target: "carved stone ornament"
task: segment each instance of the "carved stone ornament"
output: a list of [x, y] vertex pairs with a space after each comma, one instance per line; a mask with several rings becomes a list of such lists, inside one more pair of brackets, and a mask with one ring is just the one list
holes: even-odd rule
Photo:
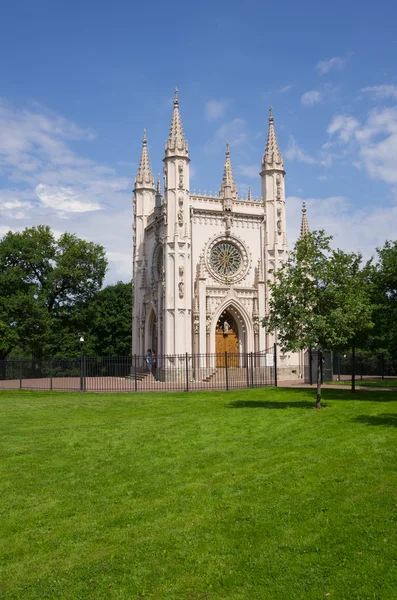
[[178, 222], [179, 226], [183, 226], [183, 211], [181, 207], [178, 211], [177, 216], [178, 214]]
[[199, 316], [197, 313], [195, 316], [194, 314], [193, 327], [194, 333], [199, 333]]
[[181, 300], [184, 296], [184, 282], [182, 281], [180, 281], [178, 285], [179, 291], [179, 298], [181, 298]]
[[210, 314], [207, 314], [206, 317], [206, 333], [209, 334], [211, 330], [211, 328], [212, 318]]
[[179, 163], [178, 167], [179, 179], [179, 184], [178, 184], [180, 189], [183, 189], [183, 167], [182, 163]]

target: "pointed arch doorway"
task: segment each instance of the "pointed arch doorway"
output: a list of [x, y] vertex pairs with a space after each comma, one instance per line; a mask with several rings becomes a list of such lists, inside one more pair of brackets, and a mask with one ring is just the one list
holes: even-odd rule
[[235, 319], [230, 311], [226, 310], [219, 317], [216, 327], [215, 345], [216, 353], [216, 367], [226, 367], [226, 351], [227, 353], [228, 367], [235, 367], [239, 366], [239, 346], [238, 327]]

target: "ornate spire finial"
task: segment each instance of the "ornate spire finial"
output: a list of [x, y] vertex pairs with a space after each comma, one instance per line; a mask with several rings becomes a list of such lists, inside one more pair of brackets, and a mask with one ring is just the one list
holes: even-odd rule
[[302, 203], [302, 217], [301, 226], [300, 237], [302, 238], [309, 233], [309, 229], [307, 215], [306, 204], [304, 200]]
[[157, 194], [161, 195], [161, 185], [160, 174], [158, 174], [157, 181]]
[[223, 177], [221, 186], [220, 191], [220, 196], [224, 202], [224, 210], [232, 210], [232, 201], [237, 199], [238, 195], [237, 187], [235, 183], [230, 157], [229, 143], [227, 141], [226, 146], [226, 157], [225, 161]]
[[265, 154], [262, 160], [262, 166], [263, 170], [270, 170], [275, 169], [284, 170], [283, 163], [283, 159], [279, 148], [274, 126], [273, 107], [270, 107], [269, 112], [269, 123], [267, 141], [265, 150]]
[[250, 184], [248, 187], [248, 194], [247, 199], [248, 201], [252, 201], [252, 187]]
[[184, 156], [188, 156], [188, 150], [187, 141], [185, 140], [183, 130], [181, 118], [179, 110], [179, 105], [178, 88], [176, 88], [173, 103], [174, 104], [172, 120], [168, 139], [166, 143], [166, 156], [178, 154]]
[[154, 179], [153, 175], [151, 171], [150, 161], [148, 152], [147, 143], [146, 129], [144, 129], [144, 133], [142, 143], [142, 148], [140, 162], [138, 172], [135, 179], [135, 184], [152, 189], [154, 188]]

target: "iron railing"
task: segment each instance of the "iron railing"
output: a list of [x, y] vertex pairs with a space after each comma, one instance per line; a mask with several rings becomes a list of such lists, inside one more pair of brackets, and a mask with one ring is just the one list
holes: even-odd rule
[[0, 361], [0, 389], [18, 389], [72, 391], [107, 392], [226, 390], [271, 386], [277, 385], [276, 349], [273, 347], [261, 353], [184, 354], [157, 356], [152, 366], [145, 356], [136, 355], [127, 357], [99, 357], [83, 356], [71, 358], [56, 357], [43, 359], [13, 359]]

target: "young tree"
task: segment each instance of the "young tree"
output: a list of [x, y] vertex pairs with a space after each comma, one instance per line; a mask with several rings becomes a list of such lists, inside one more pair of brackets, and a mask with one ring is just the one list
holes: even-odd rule
[[[54, 353], [62, 335], [62, 329], [72, 317], [80, 314], [101, 287], [107, 266], [104, 247], [78, 238], [74, 234], [64, 233], [57, 241], [48, 226], [38, 226], [26, 229], [22, 232], [8, 232], [0, 242], [0, 359], [6, 358], [14, 348], [18, 347], [21, 352], [29, 352], [39, 357], [46, 353]], [[77, 330], [74, 334], [77, 344]]]
[[283, 351], [294, 351], [311, 347], [318, 349], [317, 388], [316, 408], [321, 408], [321, 365], [324, 350], [339, 350], [350, 344], [358, 333], [372, 326], [371, 317], [372, 307], [370, 301], [365, 272], [361, 266], [362, 258], [360, 254], [348, 253], [338, 250], [330, 250], [330, 238], [323, 231], [307, 233], [298, 240], [288, 259], [274, 274], [274, 281], [269, 283], [270, 291], [269, 314], [263, 321], [263, 326], [278, 332], [278, 341]]

